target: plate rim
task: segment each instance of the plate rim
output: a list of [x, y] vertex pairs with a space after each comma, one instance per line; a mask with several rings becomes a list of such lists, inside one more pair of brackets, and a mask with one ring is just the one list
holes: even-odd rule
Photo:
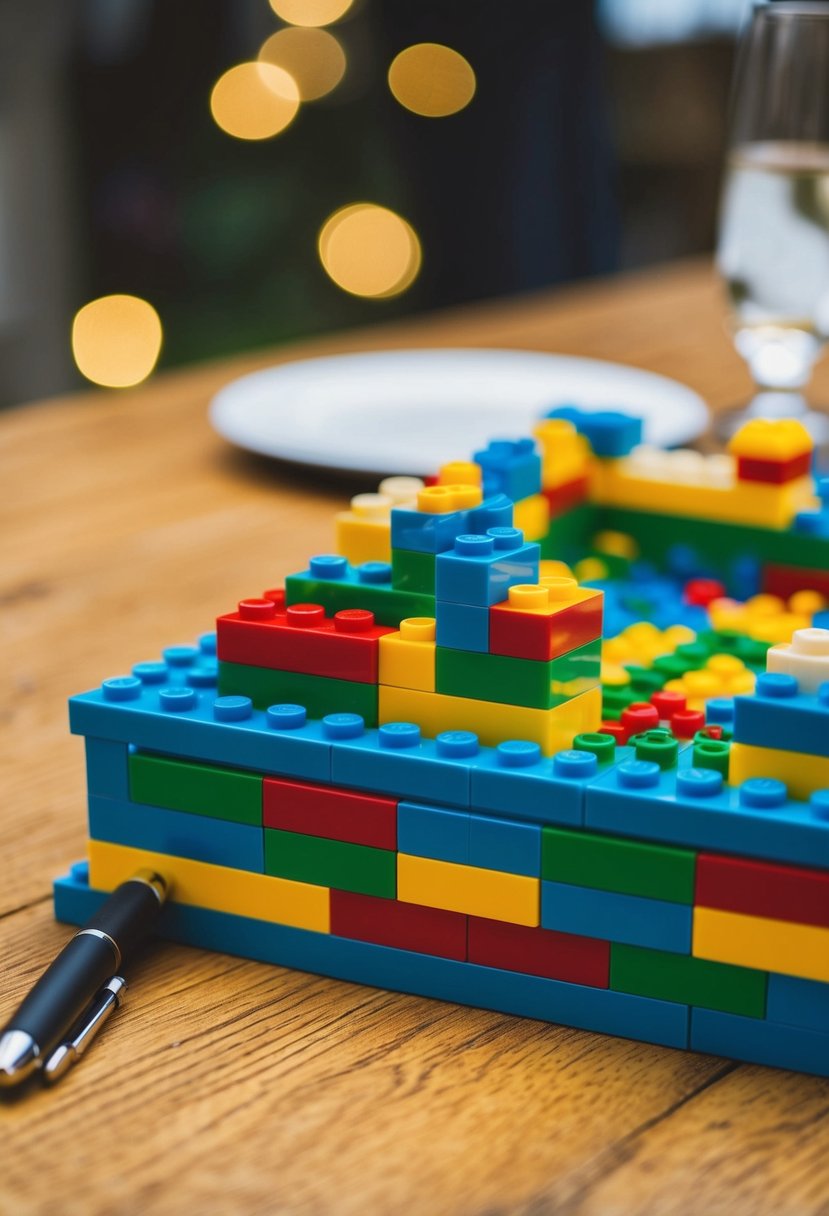
[[[704, 399], [690, 386], [663, 373], [634, 365], [585, 355], [510, 347], [397, 347], [386, 349], [335, 352], [329, 354], [291, 359], [261, 367], [237, 377], [221, 387], [210, 399], [207, 413], [211, 426], [227, 442], [241, 450], [282, 463], [346, 473], [365, 473], [388, 475], [392, 470], [381, 470], [368, 463], [364, 465], [345, 460], [334, 462], [321, 456], [319, 452], [289, 446], [284, 452], [275, 452], [272, 445], [242, 437], [235, 427], [227, 425], [226, 415], [241, 386], [288, 373], [294, 367], [306, 369], [317, 365], [358, 361], [443, 356], [449, 358], [460, 356], [528, 359], [543, 362], [600, 365], [605, 372], [610, 369], [651, 381], [655, 388], [662, 384], [685, 397], [689, 409], [698, 414], [698, 429], [680, 442], [687, 443], [704, 431], [709, 412]], [[587, 410], [608, 408], [612, 402], [594, 404], [584, 403]]]

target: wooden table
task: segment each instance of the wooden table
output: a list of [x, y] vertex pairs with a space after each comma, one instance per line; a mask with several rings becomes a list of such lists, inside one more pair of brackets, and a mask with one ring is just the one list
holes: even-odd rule
[[[0, 1212], [103, 1213], [415, 1213], [826, 1212], [829, 1208], [829, 1082], [400, 995], [168, 945], [134, 969], [130, 1005], [64, 1087], [0, 1104]], [[720, 297], [707, 268], [693, 264], [343, 335], [158, 377], [142, 388], [118, 395], [89, 392], [0, 416], [4, 519], [2, 568], [4, 773], [3, 836], [7, 864], [0, 890], [3, 977], [0, 1016], [11, 1008], [68, 934], [52, 921], [49, 880], [85, 852], [82, 743], [68, 734], [64, 699], [174, 642], [191, 640], [244, 594], [258, 593], [329, 545], [331, 512], [342, 500], [342, 488], [250, 461], [228, 449], [207, 425], [206, 401], [225, 381], [257, 366], [323, 352], [424, 345], [515, 346], [606, 357], [676, 375], [720, 406], [745, 398], [750, 385], [725, 333]]]

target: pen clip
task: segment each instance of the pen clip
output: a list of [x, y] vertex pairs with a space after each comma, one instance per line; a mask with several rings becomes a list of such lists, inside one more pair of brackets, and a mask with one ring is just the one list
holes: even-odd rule
[[100, 1031], [112, 1012], [123, 1003], [127, 982], [117, 974], [102, 987], [84, 1012], [70, 1028], [59, 1044], [52, 1051], [42, 1066], [42, 1074], [45, 1084], [55, 1084], [79, 1060]]

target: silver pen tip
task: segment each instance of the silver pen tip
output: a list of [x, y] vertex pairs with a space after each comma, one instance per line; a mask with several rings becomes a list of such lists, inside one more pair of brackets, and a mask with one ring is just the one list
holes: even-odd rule
[[13, 1029], [4, 1033], [0, 1039], [0, 1087], [7, 1087], [19, 1084], [27, 1078], [40, 1064], [40, 1051], [34, 1039], [26, 1032]]

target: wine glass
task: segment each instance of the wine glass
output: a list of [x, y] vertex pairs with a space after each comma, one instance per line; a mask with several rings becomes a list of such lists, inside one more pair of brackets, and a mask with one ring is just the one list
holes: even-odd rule
[[829, 3], [780, 0], [754, 7], [739, 46], [733, 85], [731, 128], [721, 205], [717, 265], [727, 287], [735, 346], [746, 362], [759, 391], [746, 410], [731, 411], [717, 420], [720, 436], [728, 436], [749, 416], [799, 416], [820, 443], [829, 439], [829, 416], [810, 409], [802, 395], [829, 334]]

